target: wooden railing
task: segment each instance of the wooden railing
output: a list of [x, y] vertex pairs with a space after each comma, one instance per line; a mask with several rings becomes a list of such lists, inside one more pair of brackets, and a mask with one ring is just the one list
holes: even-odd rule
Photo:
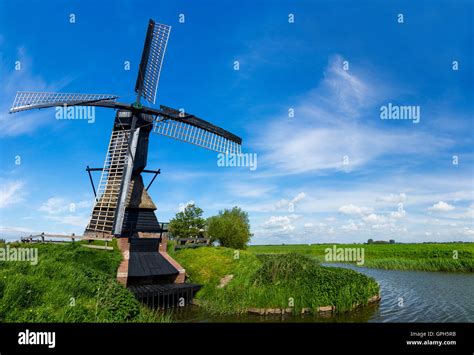
[[187, 248], [195, 248], [204, 246], [208, 246], [210, 243], [210, 238], [199, 238], [195, 237], [197, 238], [177, 238], [175, 239], [176, 243], [174, 247], [175, 250]]
[[[41, 233], [41, 234], [27, 236], [21, 238], [21, 242], [26, 243], [54, 243], [75, 242], [76, 240], [81, 241], [88, 241], [88, 244], [82, 244], [82, 246], [93, 249], [109, 250], [113, 250], [113, 248], [107, 244], [114, 239], [111, 237], [103, 237], [77, 236], [75, 234], [67, 235]], [[90, 244], [95, 241], [103, 241], [105, 245], [98, 245]]]

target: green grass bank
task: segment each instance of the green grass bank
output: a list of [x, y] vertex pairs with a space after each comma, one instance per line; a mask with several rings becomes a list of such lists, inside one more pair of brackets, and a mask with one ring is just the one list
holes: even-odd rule
[[[336, 244], [337, 248], [364, 248], [364, 267], [387, 269], [454, 272], [474, 272], [474, 243], [445, 243], [443, 244]], [[325, 249], [332, 248], [334, 244], [319, 244], [303, 245], [265, 245], [251, 246], [247, 249], [254, 254], [277, 254], [296, 253], [312, 257], [321, 262], [325, 262]]]
[[[282, 255], [273, 255], [257, 256], [253, 253], [248, 251], [236, 251], [231, 249], [216, 247], [203, 247], [203, 248], [183, 250], [173, 253], [173, 257], [185, 268], [192, 282], [203, 284], [203, 287], [196, 297], [203, 308], [212, 314], [244, 314], [250, 308], [282, 309], [293, 308], [294, 313], [300, 313], [302, 309], [308, 309], [316, 313], [318, 307], [335, 306], [337, 312], [343, 312], [352, 309], [354, 305], [366, 305], [369, 298], [379, 293], [379, 287], [375, 280], [357, 272], [346, 269], [321, 266], [315, 259], [294, 253]], [[234, 276], [224, 287], [219, 287], [223, 278], [229, 275]]]
[[[122, 256], [114, 244], [114, 251], [93, 250], [84, 247], [77, 243], [58, 244], [48, 243], [46, 244], [9, 244], [10, 248], [24, 248], [29, 247], [38, 248], [38, 264], [32, 266], [30, 262], [20, 261], [6, 261], [0, 262], [0, 322], [161, 322], [170, 320], [167, 315], [154, 312], [143, 306], [134, 298], [133, 294], [115, 280], [117, 268]], [[0, 248], [5, 248], [5, 244], [0, 244]]]

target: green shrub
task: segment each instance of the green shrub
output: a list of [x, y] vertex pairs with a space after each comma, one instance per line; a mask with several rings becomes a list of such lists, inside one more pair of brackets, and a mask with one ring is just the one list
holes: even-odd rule
[[169, 230], [171, 234], [174, 238], [193, 238], [204, 237], [205, 231], [206, 222], [204, 218], [202, 218], [203, 210], [193, 204], [190, 204], [185, 207], [184, 211], [178, 212], [174, 218], [170, 221], [169, 226]]
[[220, 211], [218, 215], [208, 218], [207, 222], [208, 228], [208, 234], [213, 242], [215, 241], [219, 242], [220, 246], [236, 249], [245, 249], [251, 237], [249, 220], [246, 212], [235, 206], [232, 210], [225, 209], [224, 211]]

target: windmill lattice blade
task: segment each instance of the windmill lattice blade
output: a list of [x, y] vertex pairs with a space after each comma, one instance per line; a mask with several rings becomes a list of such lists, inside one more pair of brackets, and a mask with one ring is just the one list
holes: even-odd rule
[[150, 20], [142, 56], [137, 80], [135, 90], [139, 95], [143, 97], [149, 102], [154, 104], [156, 99], [156, 95], [164, 56], [171, 29], [171, 26], [156, 23], [152, 20]]
[[233, 142], [240, 144], [242, 143], [242, 139], [235, 135], [220, 127], [214, 125], [209, 122], [195, 116], [163, 105], [160, 105], [160, 108], [163, 114], [172, 119], [178, 121], [194, 126], [223, 137]]
[[47, 92], [25, 92], [21, 91], [17, 93], [10, 111], [12, 113], [37, 108], [58, 106], [65, 105], [74, 105], [83, 103], [84, 104], [94, 102], [103, 101], [112, 102], [116, 100], [118, 96], [103, 94], [87, 94], [69, 93]]
[[172, 120], [164, 120], [162, 121], [155, 121], [153, 132], [202, 147], [222, 153], [237, 154], [241, 154], [241, 144], [232, 141], [224, 137], [214, 133], [186, 123]]
[[130, 130], [117, 130], [112, 132], [108, 149], [99, 185], [94, 207], [92, 213], [86, 232], [93, 232], [105, 235], [112, 235], [121, 186], [127, 161], [128, 142]]

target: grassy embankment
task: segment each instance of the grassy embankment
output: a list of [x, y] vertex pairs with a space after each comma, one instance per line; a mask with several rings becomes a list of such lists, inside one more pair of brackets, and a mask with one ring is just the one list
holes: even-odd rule
[[[337, 248], [364, 248], [364, 267], [387, 269], [431, 271], [460, 272], [474, 272], [474, 243], [446, 243], [442, 244], [337, 244]], [[296, 253], [310, 256], [321, 262], [325, 262], [325, 248], [333, 248], [333, 244], [314, 244], [312, 245], [273, 245], [251, 246], [248, 250], [255, 254], [273, 254]]]
[[[257, 308], [288, 309], [294, 303], [293, 311], [298, 313], [304, 308], [316, 311], [317, 307], [336, 306], [336, 312], [343, 312], [351, 309], [355, 305], [367, 304], [369, 298], [379, 293], [379, 286], [373, 279], [352, 270], [320, 266], [314, 259], [296, 254], [257, 257], [253, 253], [246, 251], [239, 251], [238, 256], [234, 250], [225, 248], [203, 247], [204, 248], [182, 250], [172, 254], [186, 270], [192, 282], [203, 284], [203, 288], [196, 296], [203, 308], [210, 313], [219, 314], [235, 314], [244, 313], [250, 308]], [[232, 279], [226, 286], [219, 288], [220, 280], [227, 275], [234, 275]]]
[[[38, 265], [32, 265], [28, 262], [10, 261], [0, 263], [0, 322], [152, 322], [169, 321], [169, 316], [154, 312], [142, 306], [126, 288], [116, 282], [115, 278], [121, 255], [114, 242], [114, 251], [105, 251], [88, 249], [79, 245], [79, 243], [71, 244], [18, 244], [9, 247], [38, 247]], [[1, 249], [6, 246], [0, 244]]]

